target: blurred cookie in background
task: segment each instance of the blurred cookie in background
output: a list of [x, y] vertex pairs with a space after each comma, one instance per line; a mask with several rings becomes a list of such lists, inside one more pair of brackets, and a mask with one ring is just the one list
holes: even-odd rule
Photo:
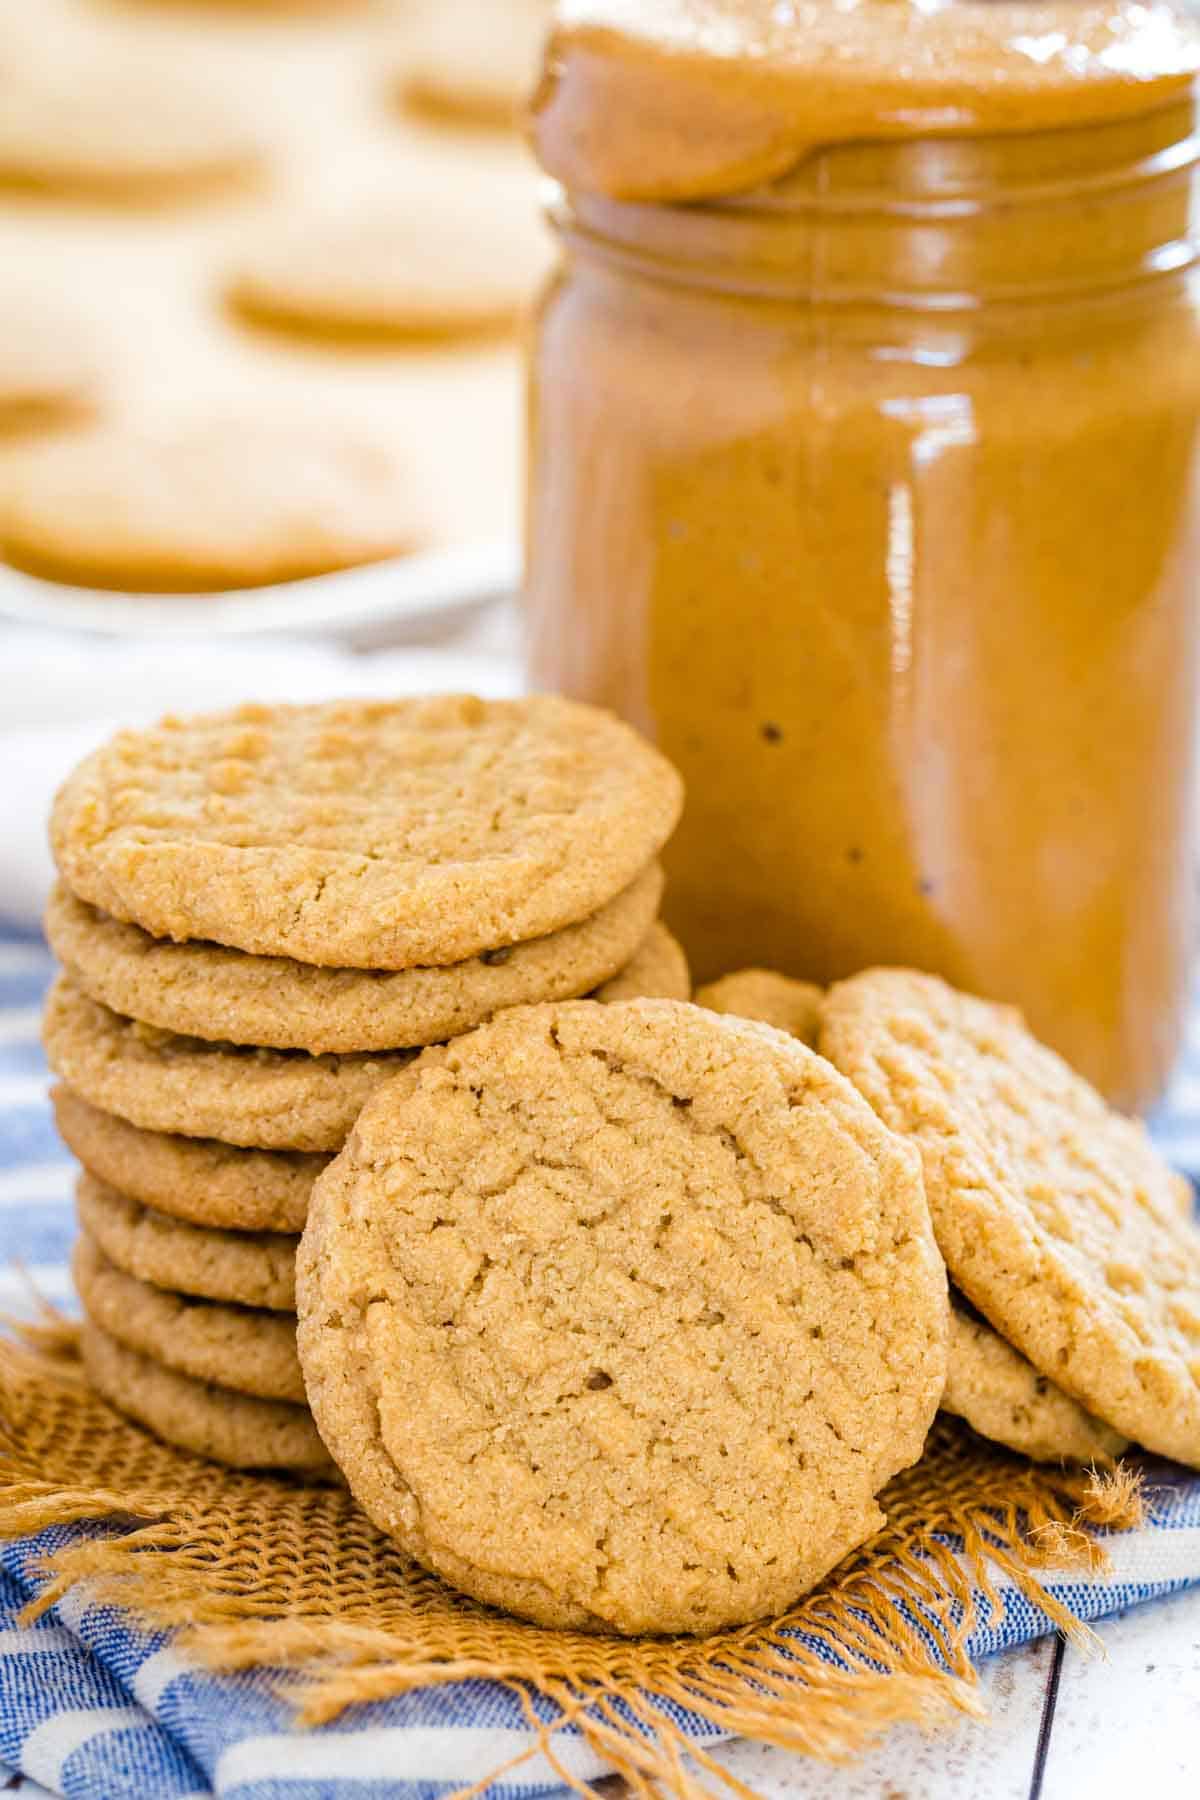
[[104, 387], [103, 359], [98, 339], [87, 320], [69, 311], [55, 295], [31, 286], [14, 286], [9, 280], [0, 280], [0, 438], [82, 423], [93, 416]]
[[618, 1004], [640, 999], [667, 999], [687, 1002], [691, 993], [690, 969], [684, 949], [659, 919], [654, 923], [639, 949], [626, 966], [593, 992], [593, 998], [604, 1004]]
[[693, 998], [697, 1005], [720, 1014], [732, 1015], [770, 1025], [815, 1048], [817, 1044], [820, 1009], [824, 996], [823, 989], [813, 983], [795, 979], [773, 970], [751, 968], [733, 972], [697, 989]]
[[518, 124], [538, 77], [543, 47], [552, 11], [550, 0], [428, 0], [415, 23], [396, 77], [401, 104], [415, 113], [451, 124], [507, 130]]
[[29, 573], [75, 585], [137, 593], [223, 592], [281, 583], [371, 563], [412, 551], [425, 541], [421, 507], [407, 473], [387, 446], [370, 434], [317, 418], [261, 418], [248, 408], [246, 413], [186, 423], [169, 432], [105, 423], [35, 447], [9, 464], [0, 503], [0, 556]]
[[355, 13], [388, 12], [394, 3], [403, 6], [406, 0], [117, 0], [118, 4], [150, 14], [159, 11], [165, 14], [209, 14], [212, 19], [263, 18], [268, 19], [293, 16], [299, 19]]
[[457, 180], [429, 181], [358, 206], [279, 218], [249, 245], [228, 283], [227, 299], [235, 315], [259, 325], [331, 339], [383, 342], [499, 334], [513, 329], [552, 265], [553, 251], [532, 184], [525, 180], [473, 184], [457, 172]]
[[40, 54], [27, 39], [21, 54], [0, 58], [0, 190], [118, 202], [154, 202], [220, 190], [248, 181], [263, 170], [264, 148], [247, 114], [213, 75], [208, 81], [167, 58], [93, 40], [49, 34]]

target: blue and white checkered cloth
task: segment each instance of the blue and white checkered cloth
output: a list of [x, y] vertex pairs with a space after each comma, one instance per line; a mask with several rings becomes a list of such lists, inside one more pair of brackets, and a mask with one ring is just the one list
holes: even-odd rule
[[[330, 1728], [298, 1732], [276, 1678], [264, 1673], [221, 1679], [186, 1666], [164, 1637], [136, 1633], [109, 1607], [91, 1605], [78, 1589], [31, 1629], [18, 1626], [17, 1616], [37, 1590], [36, 1563], [67, 1534], [50, 1531], [31, 1541], [0, 1545], [0, 1783], [6, 1765], [70, 1800], [174, 1800], [214, 1794], [237, 1800], [437, 1800], [505, 1765], [532, 1742], [519, 1700], [500, 1687], [478, 1682], [418, 1692], [387, 1703], [355, 1709]], [[49, 1080], [38, 1044], [40, 1002], [52, 968], [41, 940], [0, 936], [0, 1311], [28, 1293], [18, 1261], [44, 1296], [71, 1306], [67, 1261], [74, 1228], [73, 1168], [53, 1130], [47, 1099]], [[1112, 1571], [1105, 1579], [1048, 1581], [1051, 1592], [1081, 1619], [1096, 1619], [1200, 1581], [1200, 1479], [1166, 1467], [1152, 1490], [1149, 1525], [1111, 1540]], [[1192, 1040], [1156, 1133], [1167, 1155], [1195, 1176], [1200, 1173], [1200, 1006]], [[978, 1627], [969, 1649], [977, 1659], [1051, 1631], [1048, 1618], [1013, 1588], [1002, 1620]], [[540, 1754], [489, 1788], [490, 1800], [524, 1800], [566, 1792], [554, 1768]], [[555, 1755], [579, 1779], [600, 1778], [607, 1770], [579, 1736], [568, 1730], [555, 1739]], [[668, 1710], [697, 1739], [706, 1731], [701, 1721]]]

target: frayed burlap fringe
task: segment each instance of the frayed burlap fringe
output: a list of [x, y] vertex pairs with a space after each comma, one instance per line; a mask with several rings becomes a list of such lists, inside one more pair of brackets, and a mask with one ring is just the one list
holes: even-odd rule
[[[570, 1721], [639, 1795], [695, 1800], [714, 1783], [747, 1794], [681, 1734], [662, 1709], [665, 1701], [698, 1713], [714, 1729], [833, 1761], [850, 1758], [896, 1722], [935, 1727], [957, 1715], [983, 1714], [964, 1646], [979, 1617], [973, 1589], [993, 1614], [1000, 1608], [997, 1580], [1006, 1577], [1074, 1638], [1089, 1634], [1038, 1581], [1048, 1567], [1102, 1568], [1105, 1555], [1094, 1528], [1126, 1529], [1140, 1517], [1136, 1475], [1039, 1469], [988, 1447], [951, 1421], [939, 1420], [921, 1464], [894, 1482], [883, 1498], [889, 1527], [783, 1619], [706, 1639], [625, 1641], [532, 1628], [462, 1599], [408, 1562], [368, 1524], [346, 1491], [232, 1474], [164, 1447], [111, 1411], [85, 1385], [69, 1328], [48, 1319], [25, 1345], [0, 1341], [0, 1538], [22, 1538], [52, 1526], [107, 1523], [111, 1531], [79, 1540], [46, 1560], [36, 1615], [85, 1580], [91, 1597], [121, 1606], [137, 1627], [177, 1629], [179, 1648], [213, 1670], [280, 1668], [306, 1722], [326, 1722], [352, 1704], [470, 1678], [492, 1678], [519, 1695], [543, 1756], [571, 1789], [588, 1792], [555, 1755], [555, 1732]], [[684, 1770], [687, 1755], [708, 1779], [700, 1782]], [[500, 1770], [468, 1792], [482, 1794]]]

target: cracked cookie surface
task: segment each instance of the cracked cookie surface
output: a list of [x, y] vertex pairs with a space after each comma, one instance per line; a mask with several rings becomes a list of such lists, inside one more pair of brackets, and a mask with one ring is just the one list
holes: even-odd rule
[[453, 963], [561, 930], [594, 914], [636, 879], [670, 836], [682, 807], [682, 786], [672, 766], [636, 733], [606, 712], [550, 696], [498, 703], [449, 695], [433, 699], [253, 707], [121, 733], [80, 765], [55, 799], [50, 832], [60, 871], [71, 892], [110, 915], [161, 937], [205, 941], [335, 968], [400, 969]]
[[84, 1326], [81, 1345], [84, 1367], [92, 1387], [111, 1405], [171, 1444], [238, 1469], [272, 1468], [328, 1478], [334, 1474], [333, 1466], [306, 1407], [245, 1396], [215, 1384], [199, 1382], [131, 1349], [93, 1323]]
[[63, 973], [49, 992], [42, 1033], [50, 1066], [76, 1092], [95, 1107], [117, 1115], [144, 1130], [212, 1139], [238, 1146], [270, 1150], [335, 1151], [341, 1147], [361, 1107], [376, 1087], [412, 1059], [412, 1051], [341, 1057], [248, 1048], [180, 1036], [123, 1017], [89, 998], [69, 973]]
[[314, 1417], [361, 1504], [413, 1556], [467, 1593], [547, 1625], [626, 1632], [703, 1631], [782, 1611], [883, 1524], [874, 1498], [893, 1474], [918, 1459], [946, 1380], [947, 1295], [915, 1157], [821, 1058], [767, 1028], [662, 1000], [609, 1007], [586, 1001], [518, 1010], [417, 1060], [369, 1103], [343, 1152], [316, 1185], [297, 1272], [301, 1356]]
[[849, 1077], [887, 1125], [919, 1146], [937, 1238], [953, 1280], [995, 1329], [1039, 1371], [1120, 1434], [1165, 1456], [1200, 1467], [1200, 1234], [1182, 1214], [1183, 1180], [1164, 1163], [1141, 1126], [1115, 1113], [1064, 1061], [1033, 1038], [1016, 1011], [958, 993], [936, 978], [901, 970], [875, 970], [834, 987], [823, 1005], [820, 1051]]
[[508, 1006], [579, 997], [624, 970], [646, 943], [662, 894], [662, 873], [655, 863], [596, 914], [551, 936], [484, 954], [463, 963], [393, 972], [322, 968], [281, 957], [258, 957], [212, 944], [178, 943], [152, 937], [135, 925], [121, 923], [76, 898], [59, 883], [46, 914], [46, 933], [59, 960], [70, 968], [91, 997], [119, 1013], [171, 1032], [243, 1045], [305, 1050], [315, 1055], [374, 1052], [439, 1043], [473, 1028]]
[[202, 1227], [244, 1232], [299, 1233], [304, 1227], [313, 1182], [329, 1163], [329, 1155], [246, 1149], [216, 1141], [142, 1129], [95, 1106], [61, 1083], [52, 1092], [57, 1129], [69, 1149], [96, 1178], [157, 1212]]
[[226, 1231], [191, 1225], [145, 1206], [84, 1172], [77, 1183], [76, 1196], [80, 1224], [115, 1268], [153, 1286], [199, 1298], [282, 1313], [294, 1313], [297, 1235]]
[[295, 1320], [286, 1315], [216, 1303], [158, 1289], [118, 1270], [85, 1232], [77, 1239], [72, 1264], [73, 1275], [87, 1318], [110, 1335], [142, 1355], [197, 1380], [257, 1398], [304, 1404], [305, 1392], [297, 1357]]

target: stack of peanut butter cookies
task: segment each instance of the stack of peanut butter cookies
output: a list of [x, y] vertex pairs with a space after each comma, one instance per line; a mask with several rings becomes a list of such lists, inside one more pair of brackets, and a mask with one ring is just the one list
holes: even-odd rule
[[254, 708], [121, 734], [76, 770], [57, 799], [51, 833], [60, 876], [46, 928], [64, 969], [47, 1005], [45, 1032], [61, 1133], [82, 1164], [76, 1279], [87, 1317], [84, 1354], [94, 1383], [114, 1403], [173, 1443], [234, 1465], [316, 1472], [332, 1467], [309, 1413], [296, 1347], [295, 1254], [313, 1186], [374, 1091], [428, 1046], [446, 1043], [512, 1006], [592, 995], [687, 997], [688, 967], [657, 918], [663, 880], [656, 858], [678, 818], [682, 790], [670, 765], [626, 727], [597, 710], [550, 698], [502, 703], [447, 697], [394, 703]]
[[686, 960], [659, 920], [661, 852], [682, 807], [679, 778], [658, 753], [610, 715], [552, 697], [504, 703], [443, 699], [243, 710], [120, 735], [76, 770], [57, 799], [51, 831], [61, 879], [46, 924], [63, 969], [45, 1015], [61, 1133], [82, 1162], [76, 1278], [85, 1313], [84, 1361], [98, 1391], [168, 1441], [233, 1465], [343, 1478], [366, 1513], [413, 1558], [466, 1593], [546, 1626], [636, 1634], [710, 1631], [782, 1612], [881, 1527], [890, 1479], [919, 1458], [939, 1407], [1031, 1458], [1106, 1463], [1134, 1444], [1200, 1468], [1200, 1246], [1186, 1190], [1137, 1125], [1119, 1116], [1009, 1011], [907, 970], [870, 970], [827, 990], [764, 970], [745, 970], [690, 995]]

